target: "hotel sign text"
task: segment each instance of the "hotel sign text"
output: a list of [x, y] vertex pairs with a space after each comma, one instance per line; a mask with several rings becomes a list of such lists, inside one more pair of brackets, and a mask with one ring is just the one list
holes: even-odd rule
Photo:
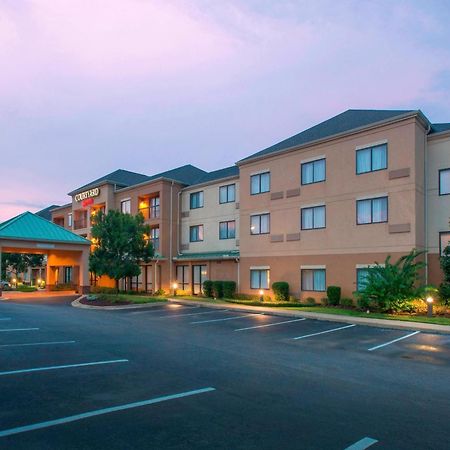
[[75, 201], [79, 202], [90, 198], [96, 197], [100, 195], [100, 190], [99, 188], [95, 188], [87, 191], [85, 191], [75, 195], [74, 197]]

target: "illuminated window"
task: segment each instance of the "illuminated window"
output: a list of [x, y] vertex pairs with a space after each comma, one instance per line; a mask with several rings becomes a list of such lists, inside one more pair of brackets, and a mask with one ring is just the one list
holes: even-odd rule
[[131, 214], [131, 201], [132, 200], [129, 199], [121, 201], [121, 212], [127, 214]]

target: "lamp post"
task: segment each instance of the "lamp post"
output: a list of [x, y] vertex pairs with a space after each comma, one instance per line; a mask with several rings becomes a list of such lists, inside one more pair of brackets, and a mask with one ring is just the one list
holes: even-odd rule
[[259, 297], [260, 302], [263, 302], [263, 296], [264, 292], [261, 288], [259, 291], [259, 293], [260, 299]]
[[427, 315], [428, 317], [432, 317], [433, 315], [433, 299], [430, 295], [426, 300], [427, 304]]
[[17, 279], [15, 278], [13, 278], [12, 281], [13, 284], [16, 289], [17, 289]]
[[176, 289], [177, 291], [178, 285], [175, 281], [172, 285], [173, 289], [173, 295], [176, 296], [177, 294]]

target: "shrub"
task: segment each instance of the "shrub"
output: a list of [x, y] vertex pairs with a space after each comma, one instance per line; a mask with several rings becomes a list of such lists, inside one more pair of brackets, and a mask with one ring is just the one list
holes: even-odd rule
[[210, 280], [205, 280], [203, 283], [203, 293], [205, 296], [210, 298], [213, 297], [213, 282]]
[[388, 312], [409, 311], [412, 307], [412, 300], [423, 297], [424, 287], [417, 287], [416, 285], [420, 278], [420, 271], [425, 267], [425, 263], [421, 261], [417, 262], [415, 260], [425, 252], [413, 249], [410, 253], [399, 258], [396, 263], [391, 263], [389, 255], [386, 259], [384, 265], [377, 264], [369, 269], [365, 283], [364, 289], [358, 292], [358, 305], [364, 309], [375, 309], [383, 312], [390, 311]]
[[116, 288], [106, 287], [97, 286], [93, 286], [92, 288], [91, 286], [90, 292], [94, 294], [118, 294], [118, 292]]
[[439, 290], [439, 296], [441, 300], [444, 305], [450, 306], [450, 282], [445, 282], [440, 285]]
[[311, 305], [315, 305], [316, 303], [316, 301], [314, 297], [307, 297], [304, 302], [306, 303], [304, 304]]
[[153, 296], [166, 296], [166, 293], [164, 289], [160, 289], [156, 290], [153, 294]]
[[250, 301], [255, 300], [259, 300], [259, 296], [257, 295], [251, 294], [237, 293], [234, 298], [238, 300], [245, 300]]
[[353, 305], [353, 299], [351, 298], [344, 297], [340, 299], [339, 304], [344, 307], [352, 307]]
[[280, 282], [274, 282], [272, 285], [272, 289], [274, 293], [275, 297], [275, 300], [278, 301], [284, 302], [289, 301], [289, 285], [288, 283], [283, 281], [278, 281]]
[[329, 304], [329, 299], [327, 297], [323, 297], [322, 299], [321, 297], [321, 304], [324, 306], [328, 306]]
[[223, 296], [226, 298], [233, 298], [235, 294], [236, 288], [236, 282], [232, 281], [223, 281]]
[[19, 285], [16, 290], [20, 292], [34, 292], [38, 290], [36, 289], [38, 288], [25, 285]]
[[223, 281], [215, 280], [217, 281], [213, 281], [212, 283], [214, 298], [223, 298], [224, 294], [224, 290]]
[[341, 297], [341, 288], [338, 286], [328, 286], [327, 291], [327, 295], [329, 302], [329, 304], [335, 306], [339, 304]]

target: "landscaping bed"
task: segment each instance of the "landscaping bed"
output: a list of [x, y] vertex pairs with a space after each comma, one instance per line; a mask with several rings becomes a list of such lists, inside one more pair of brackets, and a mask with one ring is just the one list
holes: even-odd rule
[[167, 297], [153, 296], [130, 295], [124, 294], [95, 294], [88, 296], [81, 299], [80, 303], [87, 305], [94, 306], [115, 306], [128, 305], [139, 304], [152, 303], [167, 302]]

